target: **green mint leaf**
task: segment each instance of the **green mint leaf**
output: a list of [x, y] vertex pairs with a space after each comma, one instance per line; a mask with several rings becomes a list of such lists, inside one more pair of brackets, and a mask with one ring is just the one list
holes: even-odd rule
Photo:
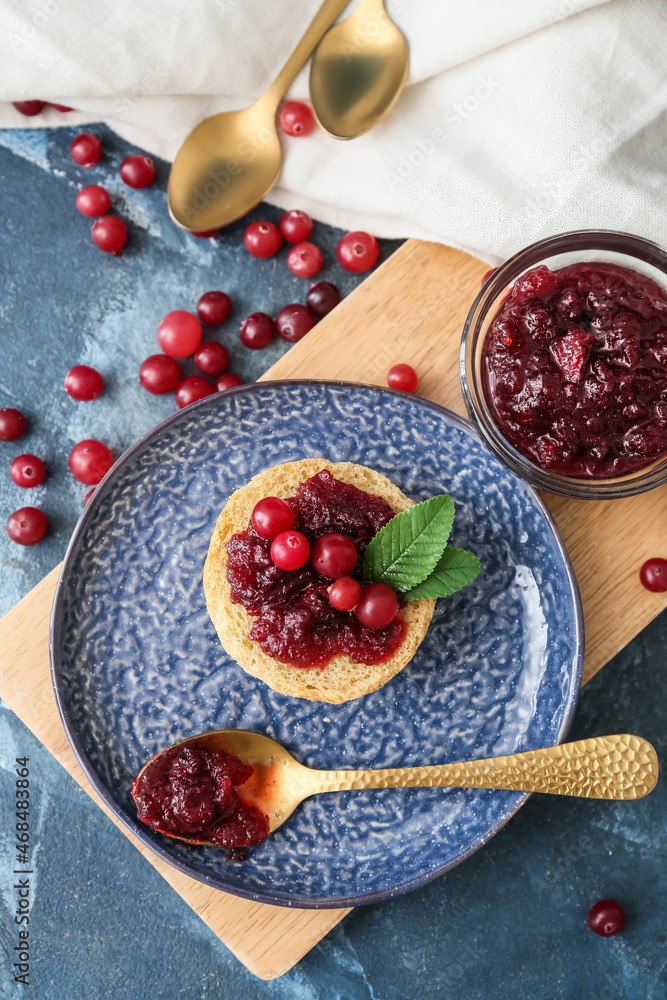
[[448, 495], [438, 495], [394, 516], [372, 539], [364, 555], [363, 570], [365, 578], [371, 581], [385, 583], [400, 592], [407, 591], [424, 581], [434, 569], [444, 550], [452, 525], [455, 511], [453, 502]]
[[448, 546], [443, 553], [431, 574], [422, 582], [402, 594], [407, 601], [445, 597], [457, 592], [476, 578], [480, 570], [480, 563], [476, 556], [468, 551]]

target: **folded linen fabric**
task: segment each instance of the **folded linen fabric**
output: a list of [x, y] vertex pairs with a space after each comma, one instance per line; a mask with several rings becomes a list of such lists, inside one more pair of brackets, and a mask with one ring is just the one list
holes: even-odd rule
[[[416, 236], [460, 247], [495, 263], [538, 237], [569, 229], [601, 227], [631, 231], [661, 242], [667, 229], [665, 130], [667, 123], [667, 77], [663, 71], [667, 40], [667, 8], [662, 0], [466, 0], [388, 0], [387, 8], [410, 42], [411, 65], [408, 83], [392, 113], [371, 132], [351, 142], [339, 142], [318, 131], [305, 138], [283, 138], [286, 153], [283, 173], [267, 200], [286, 208], [300, 207], [324, 222], [390, 237]], [[251, 104], [274, 77], [316, 10], [320, 0], [214, 0], [185, 8], [178, 0], [138, 5], [128, 0], [32, 0], [0, 0], [0, 111], [0, 128], [69, 125], [103, 121], [139, 148], [171, 160], [192, 127], [206, 115]], [[22, 118], [10, 102], [36, 98], [73, 106], [77, 111], [64, 115], [49, 107], [37, 118]], [[307, 66], [290, 89], [290, 98], [308, 99]]]

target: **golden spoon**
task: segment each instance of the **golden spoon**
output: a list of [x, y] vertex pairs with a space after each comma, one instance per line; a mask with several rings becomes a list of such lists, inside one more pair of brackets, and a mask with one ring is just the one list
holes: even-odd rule
[[172, 165], [167, 192], [169, 213], [176, 224], [191, 231], [202, 232], [222, 227], [242, 217], [260, 201], [276, 182], [281, 169], [282, 151], [276, 128], [275, 118], [280, 100], [319, 40], [346, 5], [347, 0], [324, 0], [312, 22], [276, 79], [262, 96], [248, 108], [209, 117], [199, 124], [185, 140]]
[[316, 117], [322, 128], [335, 138], [350, 139], [361, 135], [373, 128], [391, 109], [401, 93], [409, 70], [409, 49], [405, 36], [385, 12], [383, 0], [362, 0], [350, 17], [332, 27], [323, 38], [313, 56], [310, 72], [310, 95]]
[[[253, 777], [239, 789], [243, 797], [259, 807], [268, 816], [271, 833], [280, 827], [304, 799], [316, 794], [357, 789], [377, 789], [393, 787], [469, 787], [558, 794], [604, 799], [636, 799], [647, 795], [656, 785], [659, 770], [656, 751], [645, 739], [632, 735], [613, 735], [594, 738], [494, 758], [438, 765], [388, 769], [319, 771], [301, 765], [276, 741], [255, 731], [230, 729], [212, 731], [180, 741], [172, 746], [195, 743], [206, 749], [226, 749], [254, 768]], [[192, 843], [213, 846], [192, 836], [175, 838]]]

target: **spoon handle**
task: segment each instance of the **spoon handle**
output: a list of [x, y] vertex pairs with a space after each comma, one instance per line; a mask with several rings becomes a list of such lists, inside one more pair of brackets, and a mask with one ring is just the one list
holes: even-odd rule
[[349, 0], [324, 0], [307, 29], [276, 78], [267, 90], [264, 96], [268, 99], [272, 99], [277, 109], [279, 103], [298, 72], [302, 67], [324, 34], [346, 6]]
[[470, 787], [546, 793], [605, 799], [637, 799], [647, 795], [656, 785], [659, 769], [657, 755], [650, 743], [638, 736], [625, 734], [599, 737], [498, 757], [466, 762], [398, 769], [316, 772], [323, 781], [317, 792], [398, 787]]

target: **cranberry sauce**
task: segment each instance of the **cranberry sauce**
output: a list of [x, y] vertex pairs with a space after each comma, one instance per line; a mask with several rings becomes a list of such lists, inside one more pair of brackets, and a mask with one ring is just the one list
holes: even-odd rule
[[[347, 654], [357, 663], [374, 664], [390, 659], [402, 642], [407, 628], [399, 616], [387, 627], [376, 629], [363, 626], [353, 612], [339, 612], [329, 602], [327, 590], [333, 581], [320, 575], [309, 561], [299, 570], [281, 570], [273, 564], [270, 554], [271, 542], [260, 538], [250, 523], [247, 530], [233, 536], [227, 543], [229, 580], [232, 600], [243, 605], [249, 614], [256, 616], [250, 635], [269, 656], [297, 667], [323, 667], [336, 655]], [[338, 480], [326, 469], [301, 484], [294, 497], [286, 499], [295, 516], [295, 529], [303, 533], [312, 547], [320, 536], [334, 532], [344, 533], [354, 541], [359, 554], [354, 576], [361, 581], [361, 558], [370, 540], [395, 514], [385, 500]]]
[[613, 477], [638, 469], [667, 452], [667, 295], [650, 279], [634, 271], [605, 263], [578, 263], [553, 272], [542, 265], [518, 279], [490, 327], [484, 347], [483, 378], [486, 399], [496, 423], [512, 445], [547, 471], [582, 477]]
[[258, 808], [244, 800], [234, 786], [243, 785], [252, 775], [254, 769], [227, 751], [202, 749], [195, 740], [171, 749], [153, 759], [134, 782], [132, 792], [141, 820], [163, 834], [191, 837], [196, 841], [206, 841], [230, 848], [250, 846], [263, 842], [269, 831], [268, 819]]

